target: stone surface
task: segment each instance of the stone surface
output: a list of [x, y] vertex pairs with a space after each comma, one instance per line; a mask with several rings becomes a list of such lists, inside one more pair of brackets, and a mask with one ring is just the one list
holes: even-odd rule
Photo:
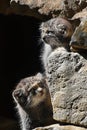
[[57, 13], [57, 15], [60, 14], [56, 12], [58, 12], [62, 7], [61, 8], [62, 4], [61, 0], [55, 0], [55, 3], [54, 0], [33, 0], [35, 1], [31, 0], [11, 0], [11, 6], [14, 11], [15, 12], [23, 14], [30, 16], [32, 16], [36, 17], [40, 19], [44, 19], [43, 18], [47, 19], [52, 17], [52, 15], [55, 15]]
[[57, 16], [61, 15], [65, 17], [71, 18], [72, 16], [78, 12], [79, 12], [87, 6], [87, 1], [85, 0], [79, 0], [81, 1], [77, 0], [62, 0], [64, 1], [58, 0], [53, 1], [55, 0], [1, 0], [0, 3], [0, 13], [7, 14], [14, 14], [12, 13], [17, 14], [26, 15], [36, 17], [40, 19], [47, 19]]
[[62, 0], [64, 1], [59, 0], [55, 0], [55, 3], [54, 0], [48, 0], [50, 1], [46, 0], [37, 0], [39, 1], [35, 0], [34, 1], [32, 0], [11, 0], [11, 2], [15, 1], [15, 2], [20, 4], [21, 5], [28, 5], [30, 9], [37, 9], [37, 12], [44, 15], [57, 15], [61, 14], [67, 17], [70, 17], [74, 15], [72, 14], [76, 14], [75, 13], [80, 11], [87, 6], [87, 1], [83, 0], [79, 0], [81, 1], [77, 0], [78, 1], [73, 0], [72, 1], [70, 0]]
[[61, 126], [57, 124], [53, 124], [55, 125], [51, 125], [46, 127], [39, 127], [32, 130], [86, 130], [86, 128], [79, 127], [71, 125]]
[[67, 122], [70, 123], [87, 127], [87, 61], [85, 56], [85, 58], [79, 54], [77, 53], [72, 52], [68, 52], [63, 48], [59, 48], [52, 52], [48, 58], [48, 62], [46, 70], [47, 72], [48, 81], [49, 87], [51, 93], [53, 106], [54, 114], [54, 118], [59, 121], [63, 122]]
[[80, 12], [76, 13], [72, 18], [72, 20], [79, 19], [83, 19], [81, 18], [87, 17], [87, 8], [85, 8]]
[[55, 16], [62, 15], [65, 17], [69, 17], [70, 18], [76, 13], [80, 11], [86, 7], [87, 5], [87, 1], [83, 0], [78, 1], [80, 0], [75, 1], [77, 0], [71, 0], [73, 1], [69, 0], [62, 0], [64, 1], [58, 0], [53, 1], [55, 0], [38, 0], [38, 1], [36, 0], [32, 1], [34, 0], [11, 0], [11, 4], [12, 3], [15, 1], [15, 3], [19, 3], [21, 5], [26, 5], [30, 8], [27, 10], [31, 9], [33, 12], [35, 9], [36, 13], [37, 13], [41, 14], [46, 16], [46, 15], [51, 17]]
[[36, 17], [40, 19], [49, 19], [49, 18], [61, 15], [65, 17], [71, 18], [74, 14], [80, 11], [86, 7], [87, 5], [87, 1], [83, 0], [71, 0], [73, 1], [69, 0], [62, 0], [64, 1], [58, 0], [33, 0], [35, 1], [31, 0], [1, 0], [0, 3], [0, 13], [7, 14], [18, 14], [32, 16]]
[[72, 50], [79, 52], [84, 51], [82, 50], [86, 51], [87, 49], [87, 16], [84, 14], [87, 13], [87, 12], [84, 12], [83, 14], [84, 18], [81, 18], [81, 22], [78, 27], [77, 26], [71, 38], [70, 45], [71, 50], [74, 51]]

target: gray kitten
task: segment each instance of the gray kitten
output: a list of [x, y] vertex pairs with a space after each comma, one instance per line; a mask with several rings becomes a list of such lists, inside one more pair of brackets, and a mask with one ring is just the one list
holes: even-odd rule
[[44, 65], [44, 69], [46, 66], [47, 62], [47, 58], [53, 50], [59, 47], [63, 47], [67, 50], [69, 51], [69, 44], [71, 37], [71, 36], [73, 32], [72, 25], [66, 20], [62, 18], [57, 17], [42, 23], [40, 27], [41, 33], [41, 41], [42, 41], [44, 45], [42, 55], [42, 61]]
[[21, 129], [24, 130], [31, 130], [36, 127], [49, 125], [54, 123], [56, 121], [53, 118], [53, 113], [51, 101], [49, 90], [45, 79], [43, 79], [41, 74], [40, 73], [35, 76], [31, 76], [33, 77], [26, 78], [20, 81], [20, 82], [15, 89], [12, 94], [15, 102], [16, 103], [16, 107], [19, 115], [20, 117], [21, 125]]

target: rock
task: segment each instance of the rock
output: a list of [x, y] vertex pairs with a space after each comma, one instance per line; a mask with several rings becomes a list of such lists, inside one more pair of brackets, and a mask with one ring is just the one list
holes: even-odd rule
[[[52, 0], [47, 1], [49, 0], [37, 0], [39, 1], [35, 0], [34, 1], [32, 0], [11, 0], [11, 6], [13, 9], [15, 13], [16, 10], [16, 13], [18, 9], [19, 13], [26, 14], [24, 15], [32, 16], [36, 17], [40, 19], [42, 18], [43, 19], [45, 15], [45, 20], [46, 18], [47, 15], [47, 19], [51, 17], [53, 16], [51, 15], [55, 15], [62, 7], [62, 3], [61, 0], [55, 0], [55, 2]], [[25, 8], [25, 10], [23, 13], [23, 9]], [[52, 13], [54, 12], [55, 12], [55, 13]], [[60, 14], [58, 13], [57, 14]]]
[[58, 16], [61, 16], [69, 18], [73, 17], [73, 15], [74, 15], [78, 12], [82, 11], [82, 9], [84, 9], [87, 5], [87, 1], [85, 0], [71, 0], [73, 1], [69, 0], [62, 0], [64, 1], [58, 0], [33, 0], [35, 1], [31, 0], [1, 0], [0, 3], [0, 13], [7, 14], [17, 14], [31, 16], [36, 17], [34, 18], [44, 19], [46, 20], [47, 19]]
[[87, 5], [87, 1], [83, 0], [64, 0], [64, 4], [62, 12], [66, 15], [65, 16], [70, 18], [75, 14], [78, 12], [82, 11], [82, 9], [84, 9]]
[[[83, 16], [86, 16], [82, 18], [81, 21], [80, 25], [76, 28], [71, 38], [70, 44], [72, 52], [74, 50], [75, 51], [82, 52], [80, 51], [87, 50], [87, 16], [84, 14], [87, 13], [87, 11], [83, 13]], [[81, 13], [81, 15], [82, 15], [82, 14]]]
[[53, 124], [55, 125], [51, 125], [46, 127], [39, 127], [32, 130], [86, 130], [86, 128], [79, 127], [71, 125], [61, 126], [57, 124]]
[[70, 123], [87, 127], [87, 61], [84, 57], [77, 53], [72, 52], [68, 52], [63, 48], [59, 48], [52, 52], [48, 58], [46, 72], [47, 73], [48, 83], [52, 98], [53, 109], [54, 113], [54, 118], [59, 121], [63, 122], [67, 122]]
[[83, 0], [75, 0], [77, 1], [73, 0], [72, 1], [70, 0], [62, 0], [64, 1], [58, 0], [37, 0], [39, 1], [35, 0], [34, 1], [32, 0], [11, 0], [11, 4], [12, 10], [15, 10], [12, 12], [20, 13], [25, 15], [32, 16], [40, 18], [44, 18], [45, 15], [45, 20], [47, 17], [47, 19], [57, 16], [61, 16], [65, 17], [70, 18], [76, 13], [80, 11], [86, 7], [87, 5], [87, 1]]
[[87, 17], [87, 8], [85, 8], [80, 12], [76, 13], [72, 18], [72, 20], [79, 19], [86, 17]]

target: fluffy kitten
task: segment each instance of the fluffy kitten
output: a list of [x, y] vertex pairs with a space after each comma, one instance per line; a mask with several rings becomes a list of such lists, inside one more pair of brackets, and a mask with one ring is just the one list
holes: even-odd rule
[[22, 130], [31, 130], [36, 127], [42, 126], [49, 125], [55, 122], [53, 119], [53, 113], [51, 101], [49, 90], [45, 79], [42, 78], [41, 74], [38, 74], [38, 75], [27, 78], [24, 79], [20, 81], [20, 82], [17, 86], [15, 90], [14, 90], [12, 94], [15, 102], [16, 103], [16, 107], [18, 111], [20, 118], [21, 122], [21, 126]]
[[46, 66], [47, 62], [47, 58], [53, 50], [59, 47], [63, 47], [67, 50], [69, 51], [69, 44], [71, 37], [71, 36], [73, 32], [72, 25], [66, 20], [62, 18], [57, 17], [42, 23], [40, 27], [41, 33], [41, 41], [42, 41], [44, 45], [42, 55], [42, 61], [44, 65], [44, 69]]

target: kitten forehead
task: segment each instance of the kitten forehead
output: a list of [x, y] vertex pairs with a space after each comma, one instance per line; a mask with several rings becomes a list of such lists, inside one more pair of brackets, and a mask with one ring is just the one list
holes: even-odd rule
[[56, 25], [60, 25], [60, 24], [65, 25], [69, 28], [72, 28], [72, 26], [66, 19], [57, 17], [58, 18], [54, 18], [47, 21], [41, 24], [41, 28], [42, 30], [43, 26], [46, 27], [50, 26], [51, 27], [55, 25], [56, 27]]
[[42, 78], [42, 76], [39, 72], [36, 76], [32, 76], [21, 80], [19, 84], [18, 83], [17, 88], [24, 88], [22, 87], [26, 88], [30, 88], [33, 84], [36, 84], [40, 82]]
[[29, 91], [34, 88], [35, 89], [37, 89], [42, 86], [39, 86], [38, 82], [36, 82], [32, 84], [28, 89], [28, 91]]

